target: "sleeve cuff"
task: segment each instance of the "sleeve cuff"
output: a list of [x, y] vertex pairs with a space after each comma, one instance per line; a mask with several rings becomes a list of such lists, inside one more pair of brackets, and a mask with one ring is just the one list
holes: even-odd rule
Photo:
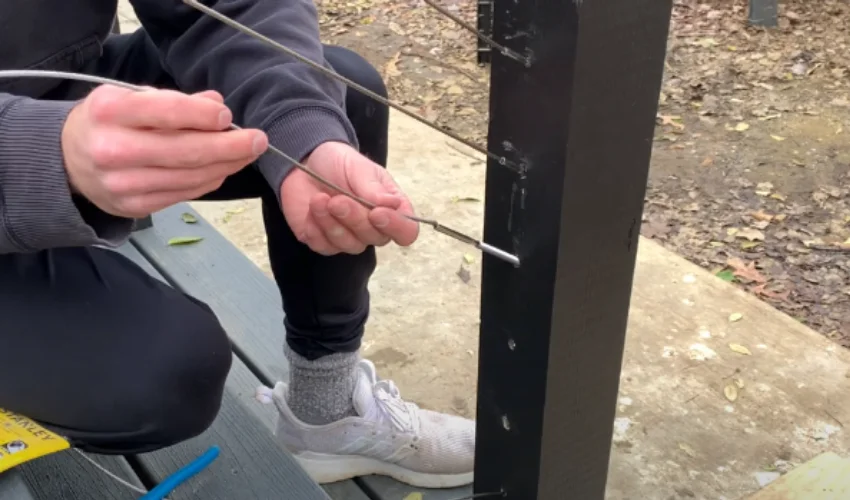
[[69, 112], [77, 103], [69, 101], [45, 101], [21, 98], [10, 103], [0, 118], [0, 253], [4, 250], [30, 252], [48, 248], [99, 245], [113, 247], [123, 243], [129, 235], [134, 220], [117, 217], [107, 214], [85, 200], [72, 196], [64, 162], [61, 143], [62, 131]]
[[[265, 129], [271, 144], [293, 158], [301, 161], [306, 157], [319, 145], [326, 142], [341, 142], [358, 147], [355, 131], [349, 121], [339, 110], [321, 106], [309, 106], [295, 109], [274, 121]], [[258, 168], [274, 191], [278, 202], [280, 202], [280, 187], [286, 175], [294, 168], [294, 164], [273, 153], [266, 153], [258, 159]]]

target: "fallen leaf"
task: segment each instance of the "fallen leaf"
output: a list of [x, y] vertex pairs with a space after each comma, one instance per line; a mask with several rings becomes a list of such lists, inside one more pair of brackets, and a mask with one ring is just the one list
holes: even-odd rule
[[481, 200], [477, 198], [473, 197], [460, 197], [456, 196], [452, 197], [452, 203], [469, 202], [481, 202]]
[[684, 124], [678, 122], [677, 120], [681, 120], [681, 116], [677, 116], [657, 114], [657, 119], [660, 119], [661, 121], [660, 125], [665, 126], [669, 125], [681, 129], [685, 128]]
[[197, 218], [192, 214], [187, 212], [181, 215], [181, 219], [186, 223], [189, 224], [193, 224], [198, 222]]
[[453, 95], [459, 95], [464, 94], [464, 92], [463, 88], [458, 85], [453, 85], [447, 88], [447, 93]]
[[693, 449], [692, 447], [685, 443], [679, 443], [679, 448], [683, 451], [688, 455], [692, 457], [696, 457], [696, 453]]
[[724, 387], [724, 394], [727, 400], [734, 403], [738, 398], [738, 389], [734, 384], [729, 384]]
[[405, 496], [403, 500], [423, 500], [423, 496], [422, 493], [418, 492], [414, 492]]
[[775, 135], [771, 135], [771, 138], [775, 140], [776, 141], [780, 142], [785, 140], [785, 138], [781, 136]]
[[735, 322], [739, 321], [743, 318], [743, 314], [741, 313], [732, 313], [728, 318], [729, 322]]
[[765, 212], [762, 210], [758, 210], [758, 211], [751, 213], [752, 217], [760, 221], [765, 221], [769, 222], [773, 220], [774, 216]]
[[765, 283], [768, 279], [755, 268], [755, 262], [745, 262], [741, 259], [732, 257], [727, 260], [727, 265], [732, 268], [733, 275], [757, 283]]
[[743, 242], [739, 245], [742, 250], [749, 251], [753, 250], [757, 248], [761, 245], [761, 242], [753, 241], [746, 241], [748, 242]]
[[749, 240], [750, 241], [763, 241], [765, 237], [763, 232], [757, 229], [753, 228], [743, 228], [738, 231], [735, 235], [735, 237]]
[[756, 194], [761, 196], [765, 196], [769, 195], [772, 191], [774, 187], [773, 183], [767, 182], [762, 182], [757, 184], [755, 192]]
[[735, 352], [742, 355], [748, 355], [746, 356], [752, 355], [751, 351], [746, 347], [742, 345], [733, 343], [732, 343], [728, 345], [730, 349]]
[[463, 259], [466, 264], [470, 264], [474, 262], [474, 257], [470, 254], [464, 254]]
[[744, 122], [742, 122], [737, 124], [734, 128], [735, 131], [742, 132], [748, 130], [750, 127], [750, 125]]
[[465, 284], [469, 283], [471, 279], [471, 274], [468, 269], [461, 265], [459, 269], [456, 274]]
[[399, 51], [387, 62], [384, 68], [384, 75], [385, 79], [399, 76], [403, 73], [398, 69], [397, 65], [401, 56], [401, 52]]
[[735, 278], [734, 272], [731, 270], [725, 269], [727, 270], [722, 270], [716, 273], [716, 276], [725, 281], [729, 282], [733, 282]]
[[245, 211], [245, 207], [240, 207], [235, 209], [227, 210], [224, 217], [222, 218], [222, 222], [225, 223], [229, 222], [233, 216], [241, 213]]
[[176, 246], [192, 244], [202, 241], [204, 237], [175, 237], [168, 240], [167, 244], [170, 246]]
[[790, 291], [778, 292], [772, 291], [766, 289], [767, 283], [762, 283], [750, 288], [750, 291], [756, 295], [766, 297], [772, 299], [780, 300], [788, 302], [789, 300]]

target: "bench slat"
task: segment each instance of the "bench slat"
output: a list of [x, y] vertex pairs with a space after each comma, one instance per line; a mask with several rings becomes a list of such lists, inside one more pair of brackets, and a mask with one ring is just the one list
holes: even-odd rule
[[[199, 437], [169, 448], [137, 456], [141, 463], [158, 482], [199, 456], [214, 444], [221, 448], [221, 454], [208, 468], [168, 497], [173, 500], [203, 498], [208, 500], [243, 498], [303, 500], [320, 500], [328, 498], [322, 489], [312, 481], [288, 453], [277, 443], [264, 420], [272, 418], [267, 414], [273, 409], [254, 401], [254, 392], [260, 382], [236, 356], [228, 379], [220, 414], [209, 430]], [[150, 270], [142, 261], [143, 257], [133, 247], [125, 246], [119, 252]], [[199, 300], [207, 299], [200, 295]]]
[[[153, 228], [133, 234], [133, 241], [154, 264], [184, 290], [209, 304], [216, 312], [225, 328], [230, 332], [238, 354], [248, 359], [249, 363], [266, 383], [288, 378], [288, 370], [282, 353], [283, 335], [283, 315], [278, 288], [257, 266], [187, 204], [179, 204], [153, 215]], [[443, 490], [427, 490], [415, 489], [384, 477], [363, 477], [356, 481], [375, 498], [399, 500], [414, 492], [422, 492], [425, 500], [448, 500], [466, 496], [472, 492], [472, 486]], [[205, 239], [199, 243], [179, 248], [168, 247], [165, 242], [170, 238], [178, 236], [199, 236]], [[358, 499], [359, 489], [350, 481], [345, 481], [340, 494], [333, 490], [334, 498], [340, 500]], [[199, 221], [195, 224], [187, 224], [180, 218], [183, 212], [192, 213]]]
[[22, 474], [18, 468], [15, 468], [0, 474], [0, 500], [36, 500], [36, 498], [28, 488]]
[[[34, 498], [38, 500], [137, 500], [141, 495], [116, 481], [102, 471], [98, 470], [90, 463], [73, 451], [64, 451], [23, 464], [20, 468], [21, 475], [32, 490]], [[138, 487], [144, 487], [135, 472], [123, 457], [115, 456], [88, 455], [96, 462], [117, 476]], [[7, 499], [0, 494], [0, 499]]]

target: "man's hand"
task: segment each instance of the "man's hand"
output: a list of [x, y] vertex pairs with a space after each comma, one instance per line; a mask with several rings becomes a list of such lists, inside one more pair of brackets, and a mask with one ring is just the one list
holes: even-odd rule
[[340, 253], [359, 254], [369, 245], [382, 246], [392, 241], [401, 246], [411, 245], [418, 237], [418, 224], [406, 218], [401, 214], [414, 214], [411, 204], [385, 169], [365, 157], [353, 148], [343, 143], [329, 142], [319, 145], [303, 163], [328, 180], [358, 196], [376, 204], [377, 208], [369, 210], [350, 198], [330, 190], [300, 170], [293, 170], [284, 180], [281, 187], [281, 205], [286, 219], [298, 239], [316, 252], [327, 256]]
[[103, 211], [120, 217], [139, 218], [179, 202], [194, 199], [218, 188], [226, 178], [255, 160], [268, 146], [267, 136], [259, 130], [228, 130], [233, 116], [224, 104], [222, 96], [212, 91], [189, 95], [174, 91], [153, 89], [139, 92], [106, 85], [98, 88], [70, 112], [62, 133], [62, 148], [72, 191], [81, 194]]

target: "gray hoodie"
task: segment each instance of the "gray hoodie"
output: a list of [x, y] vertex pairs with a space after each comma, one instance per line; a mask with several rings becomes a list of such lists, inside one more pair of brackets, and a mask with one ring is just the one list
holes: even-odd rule
[[[179, 0], [130, 0], [142, 25], [157, 46], [164, 65], [185, 92], [215, 89], [224, 95], [238, 125], [266, 130], [271, 143], [294, 157], [303, 158], [319, 144], [331, 140], [357, 145], [355, 133], [344, 112], [345, 87], [286, 55], [188, 7]], [[0, 254], [30, 252], [48, 248], [93, 245], [115, 246], [127, 238], [132, 221], [107, 214], [70, 192], [61, 149], [61, 130], [74, 102], [43, 99], [63, 81], [29, 79], [18, 81], [0, 80]], [[45, 69], [78, 71], [101, 55], [101, 42], [108, 36], [117, 7], [117, 0], [0, 0], [0, 69]], [[319, 39], [317, 15], [313, 0], [204, 0], [205, 4], [316, 61], [325, 64]], [[278, 195], [282, 179], [293, 166], [266, 154], [258, 162], [259, 169]]]

